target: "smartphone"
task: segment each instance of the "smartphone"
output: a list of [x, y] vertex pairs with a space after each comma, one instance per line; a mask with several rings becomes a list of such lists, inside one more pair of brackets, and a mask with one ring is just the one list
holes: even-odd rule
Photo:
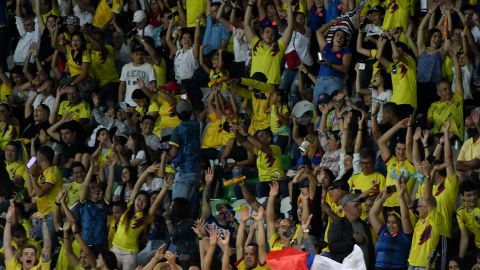
[[28, 162], [26, 165], [27, 168], [31, 168], [35, 163], [37, 159], [35, 156], [32, 156], [32, 157]]
[[317, 54], [318, 58], [318, 62], [326, 61], [325, 57], [324, 57], [322, 52], [320, 52]]
[[299, 149], [303, 152], [305, 152], [308, 148], [310, 144], [311, 143], [307, 140], [304, 140], [299, 147]]
[[357, 65], [358, 69], [359, 70], [365, 70], [365, 63], [358, 63], [358, 67]]
[[187, 100], [187, 94], [183, 94], [179, 97], [183, 100]]
[[387, 186], [386, 189], [388, 194], [392, 194], [396, 192], [396, 186], [394, 185], [389, 185], [391, 186]]

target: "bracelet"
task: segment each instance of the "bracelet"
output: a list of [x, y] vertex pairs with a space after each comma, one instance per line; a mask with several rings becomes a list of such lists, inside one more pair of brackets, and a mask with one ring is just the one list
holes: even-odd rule
[[428, 148], [428, 145], [425, 146], [424, 144], [423, 148]]
[[310, 231], [308, 228], [306, 229], [301, 230], [305, 233], [309, 233]]

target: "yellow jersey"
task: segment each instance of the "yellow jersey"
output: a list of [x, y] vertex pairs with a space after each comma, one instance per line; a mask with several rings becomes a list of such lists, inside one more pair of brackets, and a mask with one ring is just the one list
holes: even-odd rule
[[[23, 268], [21, 263], [17, 260], [16, 256], [11, 256], [13, 257], [9, 260], [5, 262], [5, 264], [6, 270], [22, 270]], [[50, 269], [50, 261], [48, 262], [44, 262], [42, 261], [44, 260], [40, 259], [39, 263], [33, 267], [28, 270], [35, 270]]]
[[[281, 241], [280, 235], [276, 232], [274, 232], [270, 237], [268, 241], [268, 244], [270, 248], [270, 251], [281, 250], [284, 248], [284, 244]], [[300, 236], [303, 233], [300, 224], [296, 224], [295, 232], [293, 238], [299, 242]]]
[[236, 265], [236, 269], [239, 270], [268, 270], [270, 269], [266, 263], [266, 261], [263, 265], [259, 263], [256, 264], [258, 265], [254, 268], [247, 268], [246, 264], [245, 266], [244, 258], [240, 258]]
[[161, 130], [165, 128], [174, 128], [180, 125], [181, 121], [175, 113], [175, 105], [171, 105], [170, 103], [163, 99], [162, 99], [160, 95], [157, 95], [157, 100], [153, 100], [159, 106], [159, 110], [158, 110], [160, 121], [158, 122], [158, 126], [159, 127], [155, 126], [154, 130], [159, 129], [161, 134]]
[[[149, 113], [158, 113], [159, 111], [159, 107], [157, 103], [155, 102], [150, 101], [150, 104], [149, 104], [147, 109], [143, 106], [136, 106], [135, 109], [138, 113], [139, 112], [142, 117], [148, 114]], [[158, 114], [155, 120], [153, 132], [152, 132], [155, 136], [160, 137], [161, 133], [161, 129], [159, 128], [161, 120]]]
[[89, 49], [85, 49], [85, 50], [82, 55], [81, 62], [80, 64], [76, 63], [73, 58], [72, 51], [72, 47], [69, 45], [66, 46], [67, 51], [66, 56], [67, 54], [67, 66], [71, 77], [81, 74], [82, 70], [82, 64], [85, 63], [90, 63], [91, 61], [91, 54]]
[[81, 190], [83, 186], [83, 183], [78, 183], [74, 181], [66, 185], [66, 187], [68, 192], [67, 197], [67, 205], [71, 207], [75, 203], [78, 201], [79, 201], [80, 197]]
[[[404, 169], [408, 171], [411, 177], [416, 171], [414, 166], [409, 160], [398, 161], [397, 157], [392, 155], [386, 163], [387, 169], [387, 175], [384, 181], [380, 185], [380, 191], [382, 192], [387, 186], [394, 185], [396, 186], [397, 190], [399, 190], [396, 179], [399, 175], [401, 170]], [[393, 195], [386, 199], [384, 206], [389, 207], [394, 207], [399, 205], [398, 197], [395, 192]], [[416, 180], [414, 178], [410, 177], [406, 182], [407, 192], [411, 196]]]
[[9, 162], [5, 161], [6, 165], [6, 169], [9, 175], [11, 181], [13, 181], [16, 175], [22, 176], [22, 179], [26, 171], [26, 166], [24, 162], [22, 161], [17, 160], [13, 162]]
[[40, 187], [48, 183], [54, 187], [46, 194], [42, 196], [37, 196], [37, 202], [36, 200], [38, 211], [43, 215], [47, 215], [51, 213], [55, 208], [55, 203], [56, 197], [63, 183], [62, 182], [61, 173], [60, 169], [56, 166], [51, 166], [44, 170], [42, 174], [35, 180]]
[[250, 125], [248, 131], [248, 133], [252, 135], [256, 132], [268, 128], [270, 125], [270, 114], [265, 113], [265, 109], [268, 105], [266, 97], [264, 93], [258, 92], [252, 92], [252, 117]]
[[417, 222], [414, 228], [414, 230], [408, 263], [412, 266], [421, 267], [428, 267], [428, 260], [432, 253], [436, 249], [440, 236], [440, 226], [442, 222], [444, 222], [442, 214], [436, 209], [432, 210], [434, 211], [429, 212], [426, 218], [420, 219]]
[[207, 117], [209, 121], [204, 132], [202, 140], [202, 148], [215, 148], [215, 149], [219, 148], [223, 146], [223, 123], [225, 122], [225, 118], [219, 119], [217, 117], [216, 112], [211, 112]]
[[383, 22], [382, 29], [389, 30], [399, 27], [401, 27], [404, 33], [408, 29], [408, 21], [410, 17], [410, 13], [412, 6], [413, 2], [406, 0], [395, 0], [389, 2], [386, 10]]
[[272, 132], [273, 133], [279, 135], [288, 136], [289, 132], [288, 126], [280, 121], [280, 119], [277, 114], [277, 110], [280, 115], [285, 115], [286, 113], [288, 118], [288, 108], [285, 104], [279, 108], [277, 108], [278, 106], [274, 104], [272, 106], [271, 104], [270, 121], [270, 128]]
[[[120, 219], [116, 233], [113, 240], [112, 245], [125, 251], [136, 253], [139, 251], [139, 237], [144, 231], [145, 226], [147, 226], [150, 221], [143, 220], [143, 223], [140, 223], [143, 217], [143, 212], [136, 212], [127, 225], [124, 221], [126, 217], [126, 211]], [[134, 207], [133, 205], [129, 207]], [[148, 224], [143, 224], [146, 222]]]
[[428, 118], [433, 120], [433, 134], [443, 133], [442, 126], [450, 117], [451, 121], [451, 125], [450, 130], [453, 134], [457, 136], [463, 141], [464, 133], [463, 103], [463, 98], [457, 93], [453, 93], [452, 101], [439, 101], [432, 103], [428, 111]]
[[[379, 187], [381, 183], [385, 181], [385, 177], [381, 174], [377, 172], [371, 173], [373, 174], [365, 175], [364, 173], [360, 172], [360, 173], [354, 175], [349, 178], [348, 183], [351, 189], [352, 189], [356, 194], [358, 189], [359, 190], [361, 194], [362, 193], [372, 188], [372, 187], [378, 185]], [[367, 218], [365, 206], [365, 203], [362, 203], [362, 213], [361, 217], [364, 221]]]
[[166, 62], [163, 57], [161, 57], [161, 61], [159, 65], [156, 65], [152, 64], [156, 77], [156, 81], [157, 87], [165, 86], [167, 83], [167, 67]]
[[[343, 206], [340, 204], [335, 203], [332, 199], [330, 193], [330, 191], [328, 191], [325, 197], [325, 202], [329, 205], [332, 210], [332, 212], [341, 218], [345, 216], [344, 209], [343, 211]], [[333, 221], [334, 220], [329, 217], [328, 216], [327, 225], [327, 226], [325, 230], [324, 239], [325, 242], [328, 243], [328, 234], [330, 226], [333, 222]], [[321, 251], [326, 252], [330, 252], [328, 246]]]
[[[61, 248], [58, 257], [56, 267], [56, 269], [72, 270], [76, 270], [77, 268], [71, 264], [65, 249], [63, 245], [63, 241], [60, 241]], [[81, 249], [80, 245], [79, 244], [76, 240], [72, 240], [72, 248], [74, 255], [78, 258], [80, 257]]]
[[286, 47], [282, 39], [279, 39], [270, 45], [265, 43], [256, 35], [249, 44], [252, 49], [251, 67], [250, 76], [257, 72], [263, 73], [268, 79], [269, 84], [279, 85], [281, 80], [281, 64], [283, 60], [285, 53]]
[[111, 6], [107, 3], [107, 0], [101, 0], [98, 4], [93, 17], [92, 24], [95, 27], [103, 29], [108, 22], [112, 19], [112, 13], [114, 13], [118, 14], [121, 12], [123, 5], [123, 1], [121, 0], [111, 0], [112, 3]]
[[257, 157], [256, 162], [258, 170], [259, 180], [261, 182], [271, 181], [275, 180], [284, 175], [282, 160], [282, 152], [281, 148], [276, 145], [270, 145], [271, 150], [273, 155], [268, 155], [259, 149], [255, 147], [254, 151]]
[[391, 65], [388, 70], [390, 71], [392, 80], [393, 90], [392, 94], [391, 101], [392, 102], [398, 105], [407, 104], [413, 107], [413, 108], [417, 108], [417, 93], [416, 70], [416, 63], [414, 59], [405, 53], [404, 57], [405, 59]]
[[68, 100], [65, 100], [60, 103], [60, 105], [58, 113], [59, 115], [63, 116], [68, 113], [72, 113], [72, 120], [79, 122], [81, 118], [82, 119], [90, 119], [91, 113], [90, 105], [86, 102], [82, 100], [77, 104], [72, 106]]
[[197, 26], [195, 21], [199, 15], [203, 12], [206, 13], [206, 8], [207, 0], [186, 0], [185, 5], [186, 5], [185, 12], [186, 10], [187, 26], [188, 28]]
[[0, 84], [0, 103], [9, 103], [8, 97], [12, 94], [12, 85], [9, 81], [8, 83], [4, 83]]
[[480, 139], [479, 139], [475, 142], [474, 143], [473, 138], [469, 138], [469, 139], [465, 141], [460, 150], [457, 161], [469, 161], [475, 159], [480, 159]]
[[107, 54], [104, 61], [102, 59], [102, 55], [101, 51], [91, 50], [91, 64], [89, 68], [90, 75], [97, 81], [100, 86], [103, 86], [107, 84], [112, 83], [118, 82], [119, 78], [119, 74], [116, 68], [115, 57], [115, 52], [114, 48], [110, 45], [104, 45], [107, 51]]
[[475, 242], [475, 246], [480, 249], [480, 223], [474, 217], [480, 217], [480, 203], [477, 202], [477, 205], [469, 213], [467, 205], [464, 203], [458, 208], [456, 214], [458, 223], [460, 229], [466, 229], [474, 235]]

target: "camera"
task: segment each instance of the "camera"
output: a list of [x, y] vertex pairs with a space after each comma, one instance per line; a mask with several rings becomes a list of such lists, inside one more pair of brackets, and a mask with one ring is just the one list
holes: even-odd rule
[[358, 63], [357, 67], [359, 71], [360, 70], [365, 70], [366, 65], [364, 64], [366, 63]]
[[318, 62], [326, 61], [326, 59], [322, 52], [320, 52], [317, 54], [318, 58]]
[[387, 185], [386, 190], [388, 194], [392, 194], [396, 192], [396, 187], [395, 185], [391, 185], [389, 186], [388, 187]]

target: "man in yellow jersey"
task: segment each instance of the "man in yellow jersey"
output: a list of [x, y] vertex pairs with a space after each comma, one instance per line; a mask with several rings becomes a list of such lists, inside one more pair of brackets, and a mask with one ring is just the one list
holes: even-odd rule
[[6, 270], [15, 270], [19, 269], [24, 270], [36, 270], [49, 269], [51, 260], [50, 256], [52, 247], [51, 244], [51, 239], [47, 222], [41, 214], [37, 214], [36, 216], [32, 216], [33, 219], [38, 220], [41, 225], [41, 228], [43, 236], [43, 247], [41, 253], [41, 257], [39, 262], [37, 262], [36, 254], [37, 250], [33, 245], [26, 244], [20, 248], [20, 255], [16, 257], [12, 245], [12, 223], [16, 214], [14, 203], [15, 199], [12, 199], [6, 215], [6, 222], [4, 230], [3, 240]]
[[27, 181], [27, 189], [31, 197], [36, 196], [36, 203], [38, 211], [45, 219], [46, 224], [47, 222], [50, 237], [55, 237], [55, 231], [53, 219], [53, 212], [55, 208], [55, 203], [56, 197], [62, 185], [62, 181], [60, 168], [53, 165], [54, 151], [49, 146], [41, 146], [37, 152], [37, 163], [42, 171], [38, 175], [36, 168], [29, 169], [30, 181]]
[[[350, 188], [348, 184], [344, 181], [338, 180], [340, 181], [334, 181], [328, 188], [328, 192], [327, 190], [324, 197], [322, 194], [322, 199], [321, 206], [322, 212], [328, 216], [327, 225], [325, 230], [324, 241], [328, 243], [328, 232], [332, 223], [345, 215], [341, 202], [344, 196], [350, 193]], [[330, 256], [330, 249], [327, 247], [322, 250], [322, 254], [328, 257]]]
[[[460, 241], [460, 246], [458, 256], [466, 262], [471, 262], [475, 260], [476, 254], [476, 250], [480, 248], [480, 204], [478, 200], [478, 189], [475, 183], [471, 181], [465, 181], [460, 184], [460, 193], [463, 198], [463, 203], [457, 210], [456, 215], [461, 234]], [[474, 245], [470, 242], [470, 238], [473, 234]], [[474, 247], [476, 248], [469, 248]]]
[[[284, 175], [282, 160], [282, 152], [281, 148], [273, 144], [272, 143], [272, 134], [270, 130], [262, 130], [257, 132], [255, 137], [249, 135], [242, 126], [234, 127], [232, 127], [232, 131], [236, 136], [240, 143], [249, 151], [253, 153], [257, 156], [256, 164], [257, 164], [259, 179], [260, 183], [258, 183], [256, 189], [257, 192], [256, 197], [264, 197], [268, 195], [268, 182], [274, 180], [278, 179]], [[282, 181], [282, 190], [286, 191], [287, 182]]]
[[23, 176], [26, 170], [25, 164], [20, 158], [19, 151], [22, 151], [18, 147], [20, 143], [18, 142], [10, 141], [5, 148], [5, 157], [6, 169], [12, 182], [18, 189], [22, 189], [24, 185], [24, 180]]
[[[78, 122], [83, 125], [85, 125], [90, 121], [91, 111], [90, 106], [88, 103], [81, 99], [78, 88], [75, 86], [66, 86], [61, 88], [57, 93], [55, 104], [50, 116], [50, 123], [53, 123], [57, 121], [59, 117], [62, 117], [69, 113], [71, 114], [71, 119]], [[67, 96], [67, 100], [61, 101], [61, 97], [64, 92]], [[58, 111], [58, 116], [56, 115]]]
[[[402, 171], [406, 180], [407, 194], [410, 196], [413, 190], [415, 184], [415, 180], [409, 176], [413, 175], [417, 171], [411, 161], [407, 159], [407, 152], [405, 138], [401, 138], [397, 135], [396, 141], [390, 140], [402, 129], [408, 128], [409, 118], [405, 118], [396, 124], [379, 138], [378, 143], [381, 156], [387, 167], [387, 175], [384, 181], [380, 183], [380, 191], [382, 192], [389, 186], [395, 185], [397, 190], [399, 190], [398, 184], [396, 180], [400, 173]], [[386, 200], [384, 204], [384, 213], [392, 211], [399, 212], [399, 202], [396, 192]], [[395, 144], [395, 152], [393, 155], [388, 145], [390, 141]]]
[[466, 131], [468, 138], [464, 143], [461, 148], [458, 157], [456, 167], [457, 171], [466, 172], [466, 173], [480, 169], [480, 111], [480, 106], [471, 112], [470, 116], [473, 122], [466, 124]]
[[418, 200], [416, 208], [419, 214], [419, 219], [415, 225], [410, 254], [408, 261], [410, 268], [408, 269], [427, 269], [427, 267], [433, 267], [433, 262], [438, 253], [435, 250], [440, 239], [441, 225], [444, 221], [444, 218], [442, 214], [438, 209], [436, 200], [432, 193], [432, 188], [433, 184], [430, 176], [431, 170], [431, 166], [427, 161], [423, 161], [418, 171], [424, 176], [424, 192], [422, 197]]
[[[381, 174], [375, 170], [375, 154], [368, 149], [365, 149], [360, 152], [360, 156], [361, 172], [350, 177], [348, 183], [352, 191], [356, 194], [360, 194], [364, 193], [362, 197], [367, 197], [368, 195], [378, 193], [378, 190], [381, 183], [385, 181], [385, 177]], [[365, 209], [364, 204], [362, 204], [362, 219], [366, 219], [367, 215]]]

